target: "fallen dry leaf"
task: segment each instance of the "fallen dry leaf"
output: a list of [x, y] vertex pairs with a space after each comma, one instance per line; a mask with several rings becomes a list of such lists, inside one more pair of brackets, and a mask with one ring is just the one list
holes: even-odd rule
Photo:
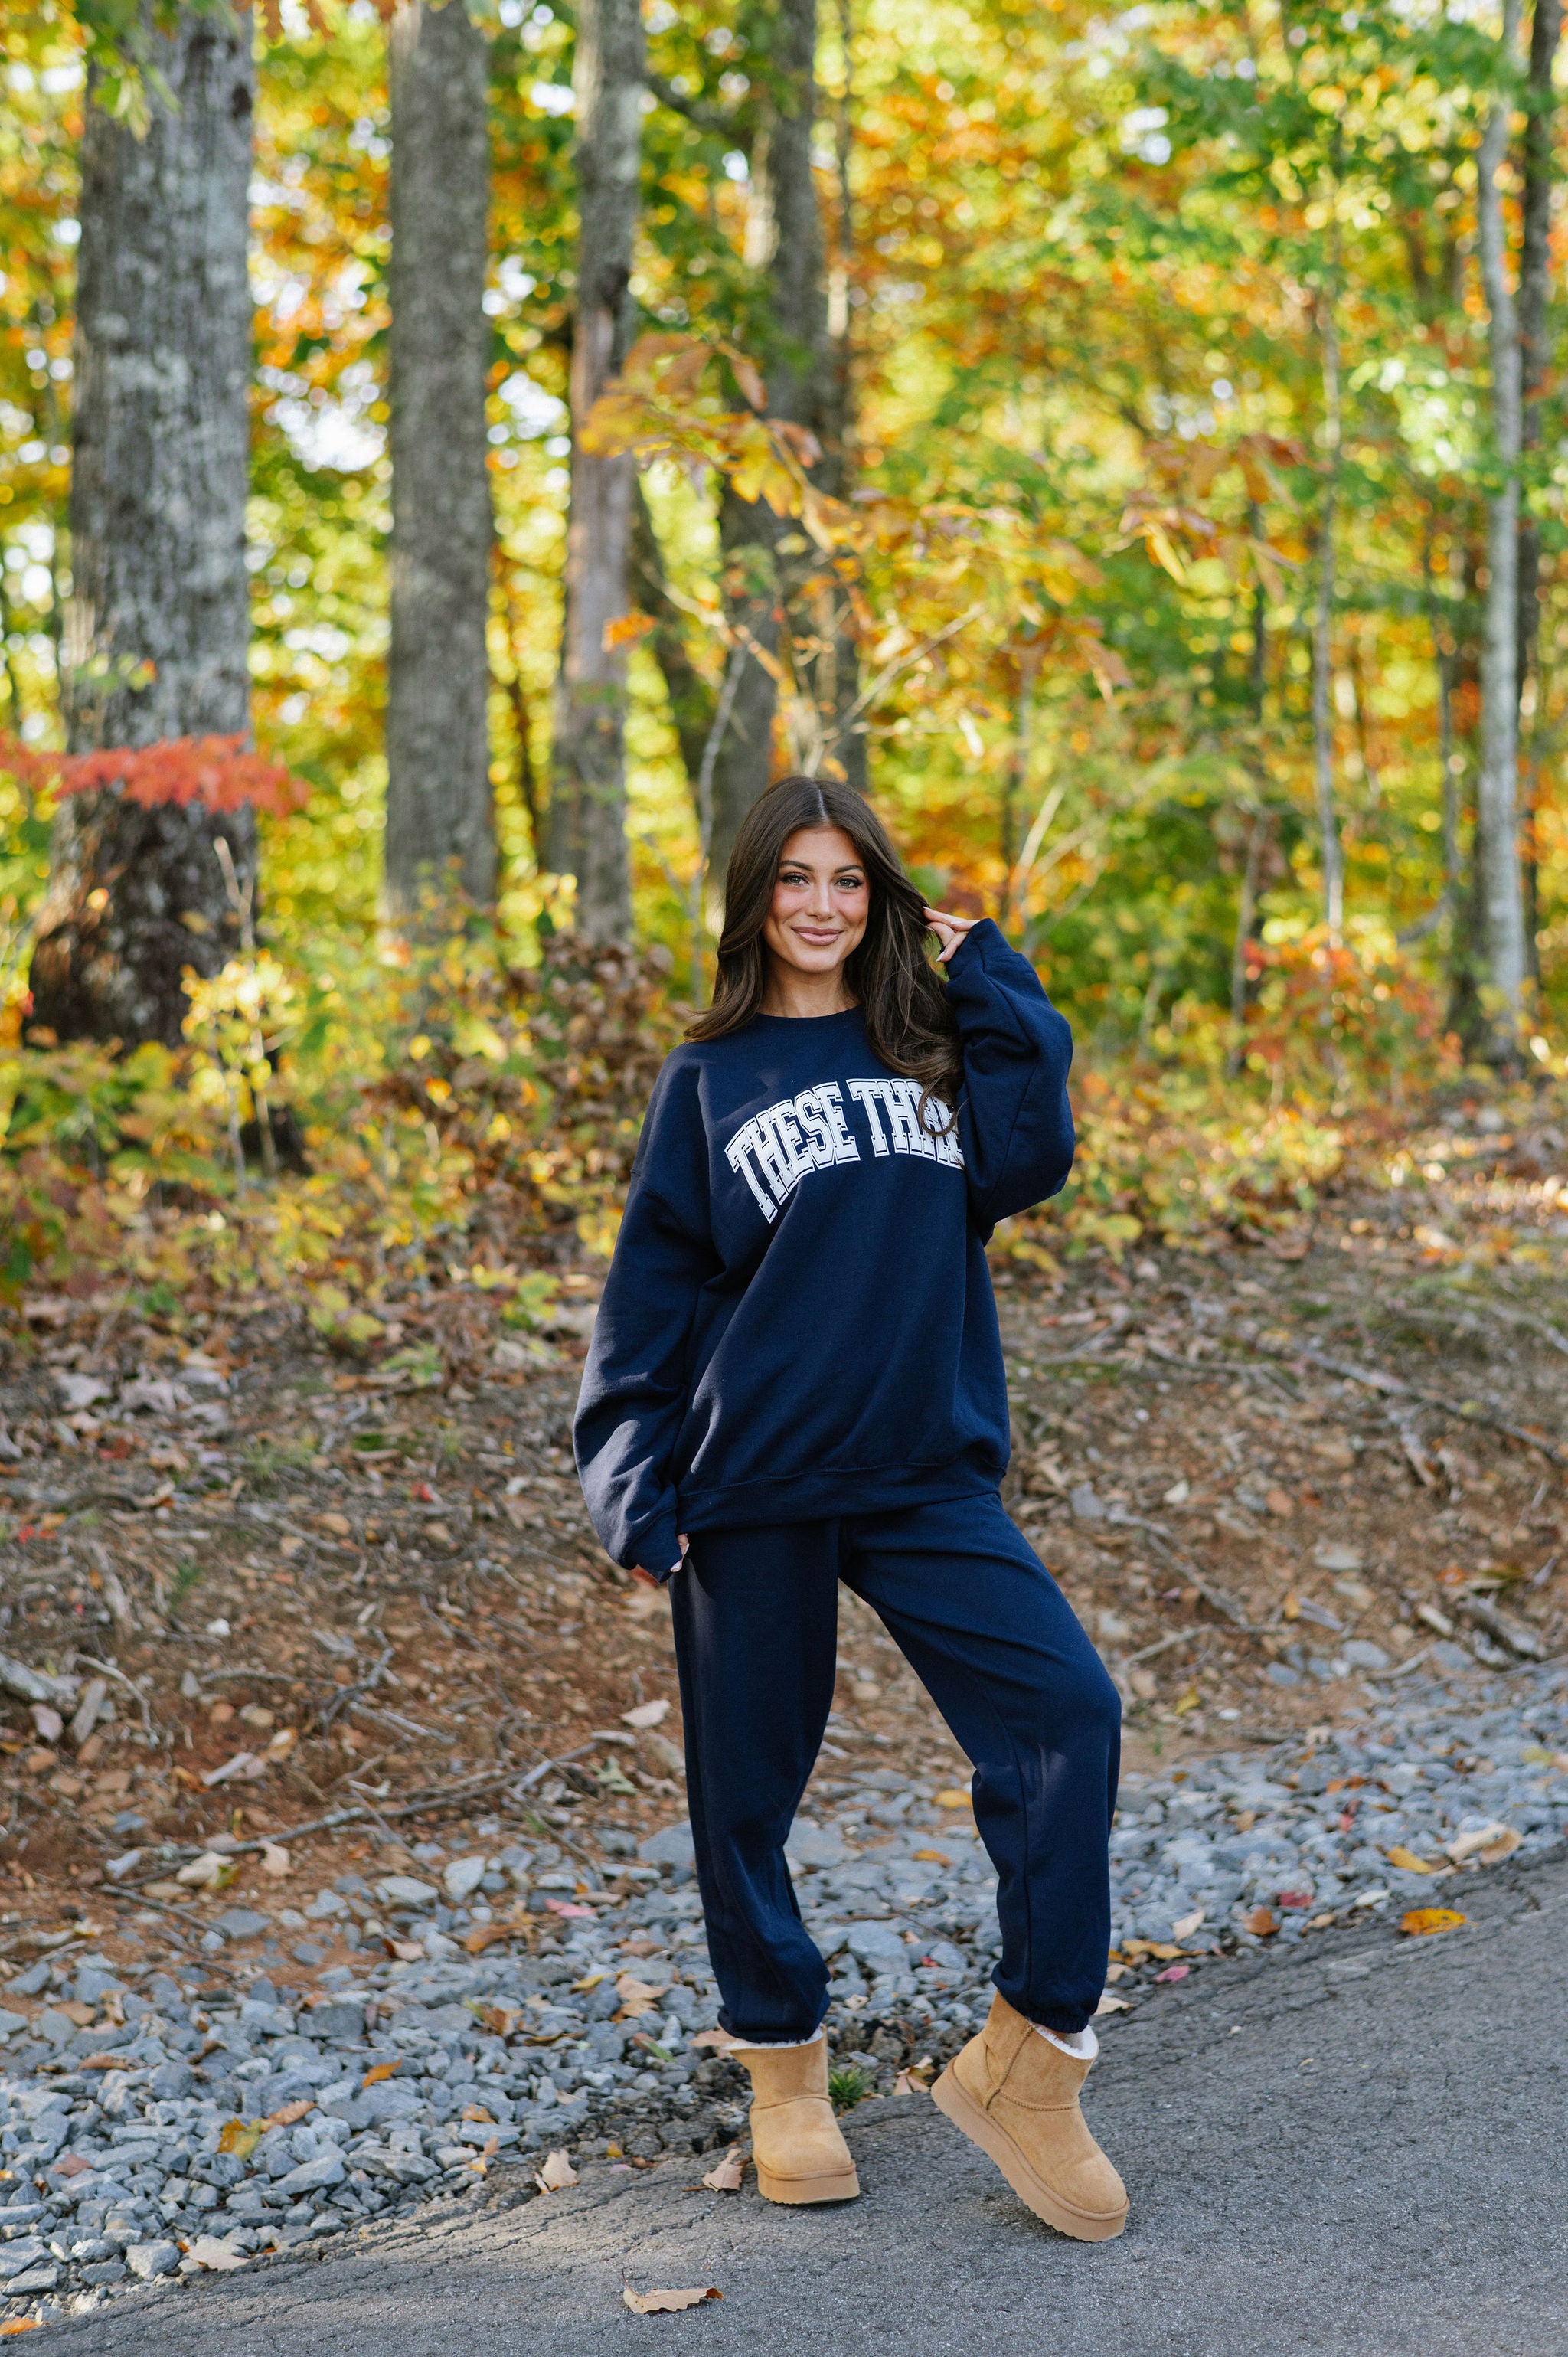
[[372, 2066], [364, 2075], [361, 2081], [361, 2087], [366, 2088], [392, 2078], [401, 2066], [401, 2057], [395, 2060]]
[[895, 2095], [902, 2095], [929, 2093], [929, 2077], [920, 2075], [914, 2068], [906, 2068], [899, 2072], [894, 2083], [893, 2092]]
[[535, 2172], [535, 2181], [542, 2193], [568, 2189], [577, 2184], [578, 2178], [564, 2149], [549, 2152], [542, 2168]]
[[971, 1792], [955, 1788], [940, 1791], [932, 1795], [934, 1805], [949, 1809], [965, 1808], [973, 1805]]
[[1178, 1983], [1190, 1975], [1191, 1966], [1186, 1963], [1170, 1964], [1155, 1976], [1158, 1984], [1170, 1984]]
[[913, 1853], [914, 1859], [918, 1861], [936, 1863], [944, 1867], [950, 1867], [951, 1860], [948, 1855], [933, 1848], [921, 1848]]
[[264, 2131], [264, 2123], [261, 2121], [248, 2122], [235, 2117], [223, 2124], [219, 2136], [219, 2152], [247, 2159], [254, 2150]]
[[492, 1921], [476, 1925], [463, 1935], [461, 1944], [467, 1952], [478, 1954], [492, 1943], [510, 1938], [513, 1934], [511, 1929], [504, 1923]]
[[688, 2040], [693, 2049], [703, 2048], [712, 2049], [720, 2052], [726, 2051], [736, 2042], [730, 2033], [717, 2026], [702, 2030]]
[[1460, 1835], [1446, 1846], [1446, 1854], [1456, 1865], [1477, 1854], [1487, 1865], [1500, 1862], [1521, 1846], [1523, 1837], [1517, 1830], [1499, 1822], [1495, 1822], [1480, 1829]]
[[262, 1871], [272, 1878], [284, 1878], [291, 1871], [291, 1857], [288, 1849], [280, 1844], [268, 1843], [263, 1849], [261, 1861]]
[[670, 1708], [669, 1700], [660, 1698], [639, 1706], [621, 1714], [622, 1723], [639, 1730], [650, 1729], [659, 1726], [668, 1715]]
[[652, 2009], [654, 2004], [665, 1992], [669, 1983], [650, 1984], [628, 1973], [622, 1973], [616, 1983], [616, 1990], [624, 2018], [636, 2018]]
[[1125, 2009], [1129, 2009], [1129, 2000], [1113, 1995], [1108, 1990], [1103, 1992], [1099, 1999], [1094, 2018], [1098, 2018]]
[[1465, 1925], [1468, 1920], [1464, 1914], [1448, 1909], [1433, 1908], [1410, 1910], [1401, 1919], [1400, 1929], [1402, 1933], [1412, 1936], [1431, 1935]]
[[703, 2176], [702, 2184], [709, 2190], [715, 2191], [739, 2191], [743, 2182], [745, 2164], [738, 2146], [732, 2146], [712, 2169]]
[[315, 2106], [314, 2097], [297, 2098], [267, 2116], [266, 2126], [270, 2127], [294, 2125], [306, 2116]]
[[7, 2337], [41, 2329], [41, 2319], [35, 2318], [21, 2318], [12, 2319], [0, 2326], [0, 2337]]
[[1422, 1875], [1429, 1875], [1438, 1870], [1433, 1863], [1423, 1859], [1403, 1845], [1397, 1845], [1386, 1850], [1385, 1855], [1391, 1865], [1402, 1870]]
[[1173, 1924], [1173, 1932], [1177, 1942], [1187, 1939], [1198, 1930], [1206, 1919], [1207, 1910], [1198, 1908], [1177, 1921]]
[[1262, 1938], [1271, 1936], [1278, 1932], [1280, 1924], [1272, 1909], [1265, 1905], [1259, 1905], [1252, 1910], [1245, 1920], [1245, 1929], [1255, 1936]]
[[494, 2125], [494, 2115], [481, 2104], [476, 2103], [464, 2106], [461, 2116], [465, 2121]]
[[645, 2294], [639, 2294], [627, 2286], [622, 2291], [626, 2306], [635, 2313], [678, 2312], [698, 2305], [706, 2300], [722, 2298], [723, 2295], [716, 2287], [681, 2289], [656, 2289]]

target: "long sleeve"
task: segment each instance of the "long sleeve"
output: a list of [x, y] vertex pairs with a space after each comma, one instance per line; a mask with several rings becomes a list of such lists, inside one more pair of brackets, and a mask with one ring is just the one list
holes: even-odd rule
[[1058, 1192], [1071, 1169], [1075, 1131], [1066, 1085], [1071, 1057], [1071, 1034], [1065, 1019], [1052, 1006], [1031, 965], [1010, 947], [994, 923], [985, 920], [973, 927], [948, 966], [948, 1000], [960, 1028], [965, 1084], [959, 1122], [972, 1215], [986, 1239], [998, 1222]]
[[575, 1420], [574, 1443], [585, 1500], [601, 1543], [617, 1562], [666, 1577], [678, 1558], [677, 1497], [670, 1467], [690, 1392], [689, 1340], [699, 1292], [719, 1265], [710, 1232], [706, 1151], [694, 1070], [674, 1059], [660, 1075], [643, 1128], [620, 1232], [598, 1312]]

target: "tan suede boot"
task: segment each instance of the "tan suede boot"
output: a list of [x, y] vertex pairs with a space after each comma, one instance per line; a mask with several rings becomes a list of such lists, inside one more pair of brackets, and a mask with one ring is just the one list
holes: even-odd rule
[[750, 2125], [758, 2190], [768, 2200], [785, 2204], [827, 2203], [858, 2198], [860, 2190], [853, 2159], [840, 2130], [828, 2094], [827, 2042], [821, 2034], [808, 2045], [789, 2047], [740, 2047], [731, 2050], [749, 2072], [753, 2089]]
[[1081, 2115], [1078, 2096], [1090, 2064], [1062, 2050], [996, 1993], [986, 2026], [962, 2048], [931, 2090], [940, 2108], [994, 2161], [1017, 2194], [1035, 2213], [1065, 2235], [1091, 2242], [1113, 2237], [1122, 2232], [1129, 2211], [1126, 2191], [1118, 2174], [1097, 2146]]

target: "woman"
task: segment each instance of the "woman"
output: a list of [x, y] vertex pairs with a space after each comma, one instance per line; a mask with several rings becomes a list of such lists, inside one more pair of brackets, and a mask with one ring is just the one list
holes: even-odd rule
[[[990, 2019], [936, 2083], [935, 2097], [1039, 2215], [1068, 2234], [1096, 2241], [1122, 2231], [1127, 2197], [1078, 2110], [1109, 1948], [1108, 1837], [1117, 1778], [1120, 1710], [1115, 1690], [1058, 1589], [1001, 1506], [1010, 1437], [1004, 1370], [984, 1247], [996, 1222], [1059, 1189], [1072, 1163], [1069, 1028], [995, 926], [925, 909], [870, 807], [851, 789], [797, 777], [775, 784], [744, 821], [730, 863], [714, 998], [659, 1075], [578, 1403], [575, 1441], [585, 1497], [613, 1558], [649, 1581], [671, 1583], [698, 1878], [725, 2026], [753, 2078], [752, 2137], [760, 2191], [798, 2204], [854, 2198], [859, 2182], [827, 2096], [827, 1967], [801, 1923], [782, 1849], [832, 1706], [840, 1580], [878, 1612], [972, 1762], [975, 1822], [997, 1871], [1002, 1950]], [[946, 988], [925, 952], [934, 932]]]

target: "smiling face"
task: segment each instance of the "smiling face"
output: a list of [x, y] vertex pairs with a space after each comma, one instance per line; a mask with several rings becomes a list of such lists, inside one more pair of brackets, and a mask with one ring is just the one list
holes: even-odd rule
[[865, 937], [870, 908], [870, 888], [866, 871], [850, 837], [837, 827], [800, 829], [786, 840], [762, 936], [776, 969], [802, 977], [827, 977], [837, 974]]

